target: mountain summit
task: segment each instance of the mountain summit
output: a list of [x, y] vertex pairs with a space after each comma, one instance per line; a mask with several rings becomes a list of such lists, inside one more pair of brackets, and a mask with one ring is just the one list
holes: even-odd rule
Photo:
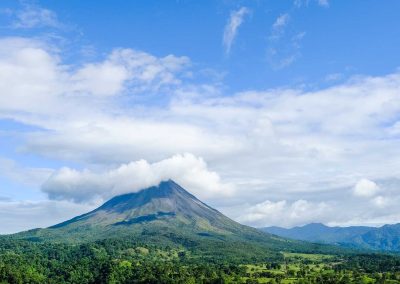
[[185, 227], [202, 232], [225, 234], [230, 234], [242, 229], [242, 225], [235, 222], [226, 217], [218, 211], [203, 203], [172, 180], [162, 182], [158, 185], [133, 193], [126, 194], [114, 197], [95, 210], [62, 223], [53, 226], [48, 229], [75, 230], [76, 227], [93, 227], [91, 228], [102, 227], [109, 229], [113, 228], [117, 229], [126, 228], [136, 229], [151, 224], [154, 226], [164, 226]]

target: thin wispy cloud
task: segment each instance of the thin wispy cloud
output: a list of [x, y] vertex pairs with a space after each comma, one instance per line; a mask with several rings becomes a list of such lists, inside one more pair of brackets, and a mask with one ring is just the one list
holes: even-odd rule
[[233, 11], [232, 11], [229, 19], [227, 24], [226, 24], [223, 36], [223, 44], [225, 49], [225, 53], [228, 54], [230, 53], [231, 47], [237, 35], [238, 28], [242, 25], [243, 22], [246, 15], [250, 13], [249, 9], [245, 7], [241, 7], [239, 10]]
[[288, 13], [284, 13], [277, 17], [273, 24], [271, 28], [271, 32], [269, 37], [269, 41], [277, 41], [284, 35], [286, 26], [287, 26], [290, 20], [290, 16]]
[[344, 76], [344, 74], [340, 73], [330, 73], [325, 76], [325, 81], [328, 82], [334, 82], [339, 80], [343, 78]]
[[286, 26], [289, 21], [290, 17], [288, 13], [286, 13], [281, 15], [275, 20], [275, 21], [272, 27], [273, 31], [278, 31], [282, 29]]
[[299, 32], [294, 35], [286, 32], [286, 29], [290, 22], [291, 17], [290, 17], [289, 13], [285, 13], [278, 16], [272, 25], [270, 34], [268, 38], [267, 59], [272, 68], [276, 70], [282, 69], [287, 67], [294, 63], [301, 55], [300, 50], [302, 41], [307, 32]]
[[15, 28], [23, 28], [27, 29], [32, 28], [38, 28], [45, 27], [58, 28], [62, 26], [57, 17], [56, 13], [48, 9], [47, 9], [32, 5], [25, 5], [22, 9], [15, 12], [15, 19], [12, 25]]
[[326, 7], [325, 8], [329, 7], [329, 0], [313, 0], [315, 1], [307, 0], [294, 0], [294, 5], [299, 8], [305, 6], [307, 6], [311, 3], [309, 2], [313, 2], [322, 7]]
[[325, 7], [329, 7], [329, 1], [327, 0], [318, 0], [318, 4], [321, 6]]

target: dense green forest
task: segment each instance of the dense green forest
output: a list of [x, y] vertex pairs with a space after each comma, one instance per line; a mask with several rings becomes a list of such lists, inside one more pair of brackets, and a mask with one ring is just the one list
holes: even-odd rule
[[233, 254], [213, 255], [198, 249], [194, 250], [180, 246], [158, 245], [146, 243], [140, 243], [133, 240], [121, 239], [112, 239], [74, 245], [58, 243], [43, 243], [21, 240], [3, 239], [0, 243], [0, 283], [400, 283], [400, 258], [392, 255], [350, 253], [342, 255], [291, 253], [281, 253], [272, 255], [244, 258], [236, 258]]

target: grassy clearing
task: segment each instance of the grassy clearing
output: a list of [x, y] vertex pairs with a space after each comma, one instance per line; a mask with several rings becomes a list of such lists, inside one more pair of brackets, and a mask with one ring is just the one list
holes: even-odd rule
[[290, 253], [284, 252], [283, 254], [285, 258], [296, 259], [296, 258], [299, 259], [303, 260], [305, 259], [313, 261], [320, 261], [329, 260], [333, 258], [334, 257], [333, 255], [319, 254], [315, 254], [297, 253]]
[[400, 283], [398, 277], [400, 276], [397, 272], [390, 274], [375, 273], [371, 274], [366, 273], [361, 270], [344, 270], [338, 271], [335, 267], [342, 262], [336, 256], [320, 254], [288, 253], [284, 253], [285, 262], [281, 263], [264, 263], [243, 265], [247, 275], [241, 279], [242, 283], [280, 283], [284, 284], [305, 283], [360, 283], [364, 284], [383, 283]]

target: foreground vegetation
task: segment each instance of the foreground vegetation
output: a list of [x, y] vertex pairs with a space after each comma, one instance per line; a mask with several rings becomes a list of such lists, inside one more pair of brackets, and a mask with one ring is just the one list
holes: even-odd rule
[[271, 263], [252, 265], [245, 265], [246, 269], [246, 274], [245, 283], [400, 283], [400, 259], [392, 256], [372, 254], [360, 255], [349, 255], [342, 257], [330, 255], [312, 254], [298, 254], [294, 253], [290, 254], [285, 253], [285, 258], [283, 263]]
[[232, 255], [217, 254], [213, 256], [200, 250], [193, 250], [178, 246], [165, 246], [140, 243], [130, 240], [106, 240], [89, 243], [72, 245], [68, 244], [40, 243], [18, 240], [5, 240], [0, 241], [0, 283], [400, 283], [400, 258], [388, 255], [370, 254], [361, 255], [357, 254], [336, 255], [318, 254], [282, 253], [265, 257], [236, 258]]

